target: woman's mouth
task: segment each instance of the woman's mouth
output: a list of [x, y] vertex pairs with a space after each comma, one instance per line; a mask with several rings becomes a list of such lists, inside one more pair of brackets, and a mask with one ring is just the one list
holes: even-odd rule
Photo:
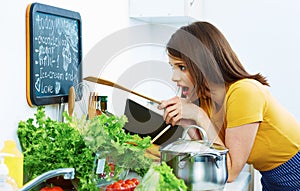
[[187, 87], [182, 87], [182, 97], [187, 97], [188, 96], [188, 92], [189, 88]]

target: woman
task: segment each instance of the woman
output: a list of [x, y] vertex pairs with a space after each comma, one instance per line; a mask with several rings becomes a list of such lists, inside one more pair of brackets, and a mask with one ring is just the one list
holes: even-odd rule
[[[172, 80], [182, 89], [182, 97], [174, 97], [161, 103], [158, 109], [164, 109], [164, 118], [167, 123], [184, 125], [196, 124], [204, 128], [207, 132], [210, 140], [223, 145], [229, 149], [227, 165], [228, 169], [228, 182], [233, 181], [239, 174], [246, 163], [251, 164], [262, 174], [261, 182], [264, 190], [300, 190], [300, 123], [275, 100], [267, 89], [269, 85], [265, 77], [260, 74], [251, 75], [244, 68], [221, 32], [211, 24], [206, 22], [196, 22], [181, 28], [173, 34], [167, 45], [167, 50], [169, 57], [169, 62], [173, 70]], [[195, 128], [189, 132], [192, 139], [200, 139], [199, 132]]]

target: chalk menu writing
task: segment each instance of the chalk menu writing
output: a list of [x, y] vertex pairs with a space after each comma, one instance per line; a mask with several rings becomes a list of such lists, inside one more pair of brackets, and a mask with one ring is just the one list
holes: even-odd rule
[[[74, 84], [78, 84], [78, 35], [78, 26], [77, 21], [60, 17], [56, 17], [42, 13], [37, 13], [34, 22], [36, 22], [34, 41], [35, 48], [34, 51], [34, 87], [38, 96], [65, 94], [68, 94], [69, 87]], [[63, 83], [66, 88], [65, 90], [62, 85]]]
[[[75, 86], [82, 81], [81, 70], [81, 32], [80, 19], [76, 18], [72, 18], [73, 12], [58, 8], [40, 4], [34, 4], [35, 7], [32, 10], [30, 21], [30, 84], [31, 100], [34, 105], [42, 105], [66, 102], [70, 87]], [[50, 13], [46, 11], [50, 9]]]

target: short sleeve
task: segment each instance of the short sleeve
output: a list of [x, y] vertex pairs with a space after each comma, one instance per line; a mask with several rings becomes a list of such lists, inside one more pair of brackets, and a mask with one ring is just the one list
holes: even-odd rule
[[226, 115], [227, 127], [234, 127], [255, 122], [261, 122], [263, 119], [263, 113], [266, 101], [264, 95], [262, 91], [263, 85], [258, 82], [251, 80], [247, 80], [242, 80], [235, 83], [231, 85], [226, 95]]

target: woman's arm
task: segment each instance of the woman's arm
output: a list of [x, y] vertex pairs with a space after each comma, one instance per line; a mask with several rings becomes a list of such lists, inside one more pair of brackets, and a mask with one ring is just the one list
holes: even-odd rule
[[218, 135], [218, 131], [212, 124], [209, 118], [204, 111], [201, 111], [196, 123], [201, 125], [201, 121], [205, 121], [204, 126], [207, 132], [210, 139], [215, 143], [221, 144], [226, 147], [229, 151], [227, 155], [228, 182], [232, 182], [238, 176], [245, 165], [248, 159], [254, 143], [257, 131], [259, 126], [259, 122], [247, 124], [235, 127], [230, 128], [226, 128], [225, 133], [225, 142], [224, 144]]
[[247, 124], [240, 126], [230, 128], [226, 128], [225, 137], [225, 145], [229, 150], [227, 157], [227, 165], [229, 174], [228, 175], [228, 182], [230, 182], [234, 180], [239, 174], [243, 168], [249, 156], [255, 140], [256, 134], [258, 130], [259, 124], [258, 122], [255, 123]]
[[235, 127], [230, 128], [226, 128], [225, 133], [225, 143], [222, 142], [218, 135], [218, 131], [212, 124], [209, 118], [204, 111], [200, 107], [200, 113], [198, 113], [198, 118], [196, 123], [201, 126], [204, 127], [209, 137], [209, 139], [216, 143], [220, 144], [226, 147], [229, 151], [227, 155], [228, 180], [228, 182], [232, 182], [240, 173], [246, 163], [248, 159], [254, 143], [257, 131], [259, 126], [259, 122], [247, 124]]
[[[209, 140], [222, 145], [229, 149], [227, 160], [228, 174], [228, 182], [233, 181], [239, 174], [243, 168], [249, 156], [254, 143], [259, 124], [258, 122], [230, 128], [226, 128], [225, 135], [225, 143], [220, 139], [218, 135], [218, 131], [213, 125], [210, 119], [204, 110], [198, 106], [194, 104], [186, 102], [178, 97], [175, 97], [169, 100], [163, 101], [159, 108], [161, 109], [165, 109], [164, 118], [167, 123], [171, 123], [174, 125], [180, 123], [180, 120], [185, 119], [192, 120], [198, 125], [205, 129], [208, 135]], [[198, 134], [195, 129], [190, 129], [189, 134], [193, 139], [200, 138]], [[195, 137], [192, 136], [195, 135]]]

